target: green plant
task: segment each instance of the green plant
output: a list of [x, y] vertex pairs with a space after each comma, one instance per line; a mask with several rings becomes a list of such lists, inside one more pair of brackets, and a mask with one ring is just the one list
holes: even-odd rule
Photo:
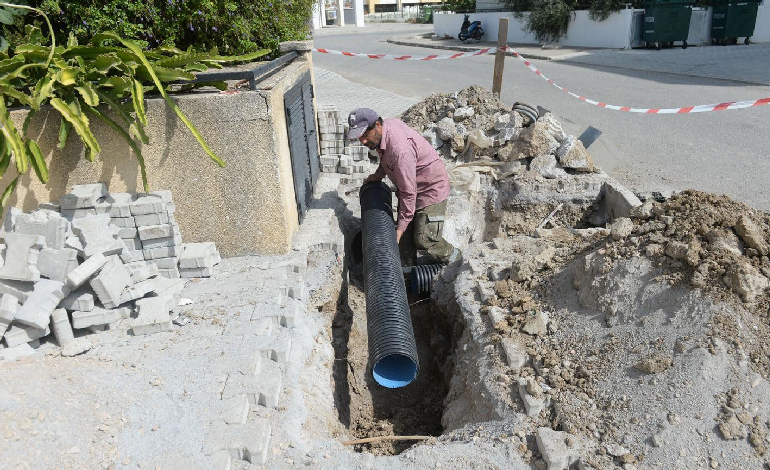
[[103, 31], [112, 31], [124, 38], [138, 42], [140, 46], [153, 48], [173, 44], [183, 50], [189, 47], [199, 50], [209, 50], [216, 47], [222, 54], [243, 54], [266, 48], [276, 54], [281, 41], [305, 39], [309, 31], [308, 24], [315, 0], [146, 0], [141, 2], [134, 0], [105, 0], [98, 2], [91, 0], [30, 0], [31, 5], [41, 9], [50, 17], [59, 40], [65, 42], [71, 31], [82, 44], [92, 36]]
[[[195, 127], [168, 95], [169, 82], [195, 79], [194, 72], [204, 71], [211, 67], [220, 68], [223, 62], [252, 60], [269, 53], [266, 49], [242, 56], [220, 56], [215, 52], [199, 53], [192, 50], [184, 51], [166, 45], [155, 50], [142, 51], [138, 45], [109, 31], [94, 35], [86, 45], [80, 45], [73, 34], [64, 45], [57, 46], [53, 34], [49, 46], [40, 29], [31, 25], [25, 25], [26, 42], [0, 54], [0, 176], [4, 176], [13, 158], [17, 175], [0, 195], [0, 213], [22, 176], [32, 167], [41, 183], [48, 182], [48, 169], [38, 144], [26, 135], [31, 118], [46, 104], [54, 108], [62, 117], [59, 133], [59, 148], [63, 148], [72, 129], [84, 143], [86, 158], [92, 162], [102, 149], [91, 130], [89, 117], [102, 121], [121, 135], [135, 154], [140, 166], [144, 190], [149, 190], [145, 165], [138, 142], [149, 143], [143, 127], [148, 124], [144, 104], [144, 93], [159, 93], [192, 133], [211, 159], [223, 167], [225, 163], [211, 150]], [[17, 129], [10, 117], [8, 107], [22, 105], [30, 108], [21, 130]], [[183, 89], [207, 86], [226, 87], [223, 82], [187, 84]], [[0, 6], [30, 9], [42, 15], [51, 30], [47, 16], [39, 10], [0, 2]], [[104, 107], [113, 111], [106, 114]]]
[[476, 8], [476, 0], [447, 0], [443, 5], [443, 9], [447, 11], [452, 11], [460, 13], [467, 12], [474, 12]]
[[557, 41], [567, 33], [572, 11], [583, 6], [572, 0], [505, 0], [506, 6], [515, 12], [517, 18], [524, 18], [524, 12], [529, 12], [526, 21], [527, 30], [533, 33], [538, 41], [543, 42]]
[[[0, 7], [0, 24], [7, 25], [14, 25], [16, 22], [18, 17], [24, 16], [27, 14], [27, 10], [23, 8]], [[9, 44], [6, 38], [0, 33], [0, 51], [5, 52], [8, 48]], [[24, 4], [19, 6], [25, 6]]]

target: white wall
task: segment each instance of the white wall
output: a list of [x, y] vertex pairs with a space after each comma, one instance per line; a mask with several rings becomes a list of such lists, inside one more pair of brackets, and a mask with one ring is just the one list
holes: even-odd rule
[[754, 35], [750, 38], [754, 42], [770, 42], [770, 0], [765, 0], [764, 3], [759, 6], [757, 21], [755, 27]]
[[[560, 44], [565, 46], [586, 47], [621, 48], [630, 48], [631, 38], [631, 22], [633, 11], [629, 9], [612, 14], [608, 19], [602, 22], [596, 22], [589, 19], [587, 10], [574, 12], [566, 37], [561, 39]], [[470, 14], [470, 21], [480, 20], [485, 33], [483, 40], [490, 41], [496, 41], [498, 32], [498, 24], [500, 16], [509, 18], [508, 34], [507, 42], [515, 44], [539, 44], [533, 34], [526, 31], [526, 17], [519, 19], [515, 18], [511, 12], [491, 12]], [[434, 31], [436, 35], [442, 37], [446, 35], [456, 38], [460, 30], [463, 20], [463, 14], [434, 14]]]

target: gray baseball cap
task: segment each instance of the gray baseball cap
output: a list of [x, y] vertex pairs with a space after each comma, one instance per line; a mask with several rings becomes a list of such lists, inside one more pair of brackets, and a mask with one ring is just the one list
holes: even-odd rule
[[362, 136], [366, 132], [367, 128], [375, 123], [379, 119], [379, 115], [374, 111], [368, 108], [359, 108], [350, 112], [348, 119], [349, 130], [348, 135], [348, 140], [355, 140]]

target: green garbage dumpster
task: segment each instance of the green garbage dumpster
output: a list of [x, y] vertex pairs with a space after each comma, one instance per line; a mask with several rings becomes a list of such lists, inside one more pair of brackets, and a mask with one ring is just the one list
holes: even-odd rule
[[674, 42], [681, 41], [683, 49], [687, 47], [687, 40], [693, 3], [680, 0], [657, 0], [645, 4], [644, 22], [642, 38], [647, 47], [653, 46], [657, 49], [673, 46]]
[[429, 24], [433, 23], [433, 7], [431, 6], [426, 6], [425, 9], [425, 18], [424, 22]]
[[711, 32], [712, 36], [712, 44], [720, 44], [724, 45], [737, 43], [739, 37], [744, 37], [744, 44], [748, 45], [754, 32], [760, 0], [742, 0], [738, 1], [724, 0], [716, 0], [713, 5], [712, 28]]

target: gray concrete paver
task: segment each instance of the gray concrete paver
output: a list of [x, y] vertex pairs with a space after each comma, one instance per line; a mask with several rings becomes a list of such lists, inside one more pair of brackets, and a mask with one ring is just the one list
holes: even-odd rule
[[350, 81], [338, 74], [315, 66], [315, 77], [317, 93], [317, 100], [319, 104], [336, 104], [344, 117], [354, 109], [361, 107], [367, 107], [376, 111], [384, 118], [396, 117], [419, 100], [406, 97]]

